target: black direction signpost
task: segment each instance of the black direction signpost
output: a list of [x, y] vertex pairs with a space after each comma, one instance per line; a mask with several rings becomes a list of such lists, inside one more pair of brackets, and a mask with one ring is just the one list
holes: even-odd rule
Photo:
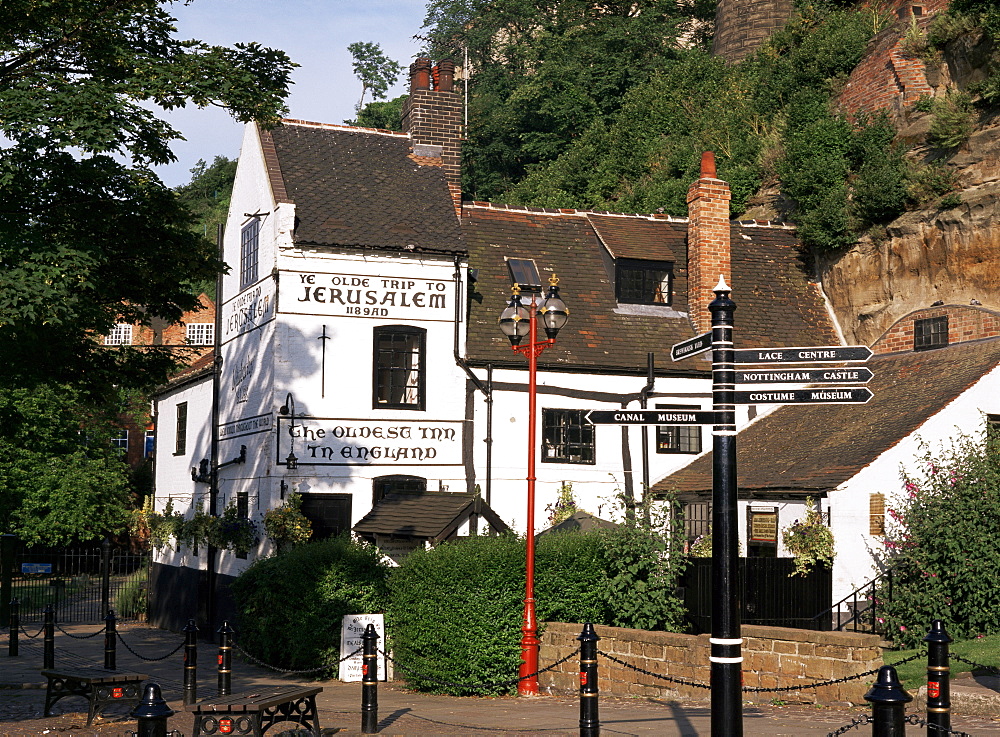
[[862, 346], [833, 346], [747, 349], [733, 350], [734, 363], [738, 364], [805, 363], [824, 363], [863, 362], [872, 357], [873, 353], [869, 347]]
[[[741, 700], [742, 672], [742, 642], [736, 587], [738, 552], [736, 441], [735, 408], [737, 404], [831, 404], [866, 403], [874, 396], [869, 389], [859, 386], [836, 386], [813, 388], [762, 389], [753, 391], [735, 391], [737, 384], [825, 384], [830, 383], [865, 384], [874, 377], [867, 368], [742, 368], [754, 364], [836, 364], [864, 362], [874, 354], [867, 346], [826, 346], [733, 350], [735, 304], [729, 297], [731, 291], [722, 278], [715, 290], [716, 298], [710, 305], [712, 332], [672, 346], [671, 356], [675, 361], [712, 349], [713, 373], [713, 412], [667, 412], [663, 414], [716, 415], [712, 423], [665, 421], [654, 424], [713, 424], [712, 632], [710, 637], [711, 705], [711, 733], [713, 737], [743, 737]], [[587, 417], [593, 424], [600, 424], [604, 417], [634, 418], [613, 420], [619, 424], [647, 424], [641, 412], [592, 412]]]
[[867, 368], [849, 367], [847, 368], [825, 368], [821, 369], [803, 368], [777, 369], [738, 369], [735, 374], [735, 384], [786, 384], [799, 383], [816, 384], [839, 383], [868, 383], [874, 376], [873, 372]]
[[718, 423], [718, 415], [713, 411], [653, 410], [626, 411], [622, 410], [589, 410], [585, 416], [586, 421], [593, 425], [604, 424], [631, 425], [712, 425]]
[[697, 336], [691, 339], [673, 345], [671, 349], [671, 360], [677, 361], [711, 350], [712, 346], [712, 334], [709, 332]]

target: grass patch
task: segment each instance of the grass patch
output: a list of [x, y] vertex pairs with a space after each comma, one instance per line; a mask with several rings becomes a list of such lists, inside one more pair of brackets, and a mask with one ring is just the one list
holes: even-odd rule
[[[951, 643], [950, 648], [951, 653], [987, 666], [1000, 667], [1000, 633], [974, 639]], [[922, 657], [897, 667], [898, 676], [907, 690], [914, 692], [926, 682], [926, 658]], [[885, 664], [891, 665], [926, 649], [918, 649], [884, 651], [883, 656]], [[951, 677], [974, 670], [972, 666], [952, 658], [951, 663]]]

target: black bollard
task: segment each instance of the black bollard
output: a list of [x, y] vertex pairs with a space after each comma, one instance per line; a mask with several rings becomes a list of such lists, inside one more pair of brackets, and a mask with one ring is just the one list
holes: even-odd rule
[[872, 704], [873, 716], [873, 737], [905, 737], [905, 707], [912, 699], [899, 682], [895, 668], [887, 665], [879, 669], [876, 682], [863, 697]]
[[19, 655], [19, 632], [20, 628], [19, 615], [19, 600], [15, 598], [10, 601], [9, 636], [8, 657], [15, 657]]
[[587, 622], [578, 638], [580, 644], [580, 737], [600, 737], [600, 728], [598, 704], [598, 677], [597, 644], [599, 639], [592, 624]]
[[51, 604], [47, 604], [43, 611], [44, 620], [43, 629], [44, 633], [43, 642], [43, 669], [54, 669], [54, 642], [55, 620], [55, 612]]
[[197, 635], [199, 630], [193, 617], [183, 630], [185, 634], [183, 687], [183, 702], [185, 706], [195, 704], [197, 700]]
[[151, 682], [145, 686], [142, 701], [132, 710], [131, 715], [137, 719], [137, 728], [134, 734], [135, 737], [167, 737], [167, 719], [175, 713], [162, 697], [160, 686]]
[[218, 657], [218, 695], [231, 695], [231, 666], [232, 640], [234, 631], [229, 625], [228, 621], [224, 621], [222, 627], [216, 632], [221, 636]]
[[949, 644], [953, 639], [947, 634], [942, 620], [933, 620], [929, 634], [923, 640], [928, 643], [927, 689], [926, 719], [927, 723], [927, 733], [929, 737], [939, 737], [950, 732], [950, 687]]
[[105, 619], [104, 668], [108, 670], [116, 670], [116, 617], [114, 611], [109, 609]]
[[362, 637], [362, 694], [361, 717], [361, 734], [378, 734], [378, 699], [377, 692], [378, 674], [377, 645], [378, 635], [373, 624], [368, 624]]

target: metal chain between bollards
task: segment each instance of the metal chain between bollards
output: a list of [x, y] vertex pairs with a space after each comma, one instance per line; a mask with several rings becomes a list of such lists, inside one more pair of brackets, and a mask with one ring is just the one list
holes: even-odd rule
[[75, 635], [65, 630], [57, 622], [55, 625], [58, 630], [69, 637], [75, 639], [88, 639], [99, 635], [105, 633], [105, 628], [103, 627], [95, 632], [87, 635]]
[[[877, 674], [880, 669], [877, 668], [869, 671], [841, 678], [801, 685], [794, 686], [774, 687], [767, 688], [763, 687], [744, 687], [742, 692], [752, 692], [756, 693], [771, 692], [787, 692], [805, 689], [817, 688], [829, 685], [833, 685], [863, 678]], [[912, 661], [926, 656], [926, 653], [921, 652], [897, 662], [893, 665], [898, 665]]]
[[874, 722], [874, 719], [869, 715], [864, 715], [858, 718], [830, 733], [828, 733], [827, 737], [838, 737], [850, 731]]
[[164, 660], [172, 656], [181, 650], [185, 646], [186, 642], [182, 641], [176, 648], [165, 655], [160, 657], [146, 657], [135, 651], [124, 639], [120, 633], [116, 631], [115, 633], [117, 637], [131, 654], [142, 660], [149, 662], [155, 662]]
[[[746, 693], [766, 693], [789, 692], [837, 684], [859, 679], [877, 674], [879, 669], [869, 671], [837, 679], [791, 686], [775, 687], [743, 687], [742, 691]], [[655, 673], [624, 661], [604, 652], [599, 650], [600, 655], [622, 666], [660, 680], [696, 688], [709, 689], [711, 685]], [[919, 653], [898, 662], [897, 665], [924, 657], [926, 653]]]
[[1000, 669], [994, 666], [984, 665], [957, 655], [953, 653], [949, 653], [950, 658], [959, 661], [977, 668], [983, 669], [988, 671], [994, 675], [1000, 675]]
[[544, 668], [508, 681], [502, 681], [491, 683], [477, 684], [457, 683], [436, 678], [409, 669], [394, 658], [381, 650], [377, 652], [397, 666], [404, 675], [444, 685], [475, 690], [485, 690], [499, 687], [512, 686], [516, 685], [522, 681], [535, 677], [541, 674], [552, 670], [570, 660], [579, 654], [580, 649], [576, 648], [572, 653]]
[[963, 731], [958, 731], [944, 728], [927, 722], [917, 714], [910, 714], [905, 717], [905, 722], [915, 726], [925, 727], [936, 732], [941, 735], [952, 735], [955, 737], [972, 737], [974, 736]]
[[285, 669], [268, 664], [255, 657], [246, 651], [238, 644], [234, 642], [233, 646], [241, 655], [254, 664], [283, 674], [294, 675], [302, 675], [319, 673], [329, 669], [334, 665], [337, 665], [361, 653], [363, 648], [359, 648], [353, 652], [336, 661], [331, 661], [328, 663], [315, 668], [298, 670], [290, 669]]
[[24, 630], [23, 625], [19, 628], [22, 634], [23, 634], [30, 639], [34, 639], [41, 635], [44, 631], [45, 625], [43, 624], [39, 631], [33, 635], [28, 634], [26, 630]]
[[622, 666], [641, 673], [661, 680], [697, 688], [709, 689], [710, 685], [654, 673], [653, 672], [628, 663], [598, 649], [598, 654]]

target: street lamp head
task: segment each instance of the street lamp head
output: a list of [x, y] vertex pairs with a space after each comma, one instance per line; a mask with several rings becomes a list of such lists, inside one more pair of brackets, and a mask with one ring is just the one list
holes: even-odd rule
[[297, 470], [297, 463], [298, 459], [294, 454], [294, 452], [290, 452], [286, 459], [286, 466], [287, 470]]
[[548, 293], [539, 310], [547, 337], [554, 340], [558, 333], [567, 322], [569, 314], [569, 309], [559, 295], [558, 278], [554, 273], [549, 280], [549, 288]]
[[511, 289], [513, 293], [510, 302], [501, 314], [498, 321], [501, 331], [506, 335], [513, 346], [519, 345], [521, 339], [528, 335], [530, 328], [530, 312], [521, 304], [520, 287], [516, 282]]

